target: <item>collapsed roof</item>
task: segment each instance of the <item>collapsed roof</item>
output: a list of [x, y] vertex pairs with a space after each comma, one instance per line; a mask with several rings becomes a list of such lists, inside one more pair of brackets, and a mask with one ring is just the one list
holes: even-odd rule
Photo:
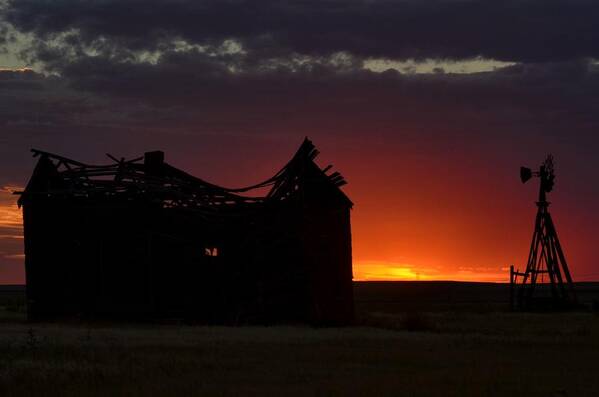
[[[286, 200], [296, 191], [300, 189], [307, 175], [317, 175], [328, 183], [341, 200], [351, 207], [352, 203], [339, 188], [347, 183], [339, 172], [328, 173], [333, 166], [322, 169], [313, 162], [319, 153], [312, 142], [306, 138], [292, 159], [276, 174], [263, 182], [243, 188], [227, 188], [206, 182], [164, 162], [164, 153], [160, 151], [148, 152], [142, 157], [129, 160], [123, 158], [119, 159], [107, 154], [115, 163], [105, 165], [89, 165], [48, 152], [32, 149], [34, 156], [40, 159], [26, 188], [19, 200], [19, 205], [25, 203], [28, 197], [39, 194], [70, 197], [101, 198], [114, 196], [131, 199], [140, 197], [158, 203], [164, 208], [180, 208], [203, 212], [213, 213], [218, 210], [252, 206]], [[271, 187], [266, 195], [251, 195], [256, 191], [267, 187]]]

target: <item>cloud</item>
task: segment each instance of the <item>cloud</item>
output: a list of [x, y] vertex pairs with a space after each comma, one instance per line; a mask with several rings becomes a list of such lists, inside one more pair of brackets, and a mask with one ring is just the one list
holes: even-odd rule
[[286, 2], [267, 0], [258, 2], [247, 0], [172, 1], [146, 0], [105, 0], [101, 1], [65, 0], [44, 1], [38, 0], [11, 0], [6, 7], [3, 17], [21, 32], [35, 35], [41, 40], [50, 41], [62, 37], [74, 51], [90, 50], [103, 52], [142, 51], [158, 51], [171, 48], [178, 41], [205, 46], [217, 46], [228, 40], [236, 40], [247, 51], [263, 59], [297, 54], [318, 57], [344, 52], [360, 58], [415, 59], [464, 59], [477, 57], [514, 62], [553, 62], [585, 57], [599, 58], [599, 3], [587, 0], [559, 1], [555, 0], [461, 1], [454, 0], [402, 1], [378, 0], [309, 0]]
[[[304, 1], [300, 2], [194, 1], [51, 1], [20, 0], [8, 2], [2, 14], [16, 32], [29, 37], [21, 51], [30, 64], [39, 64], [44, 73], [0, 71], [0, 87], [7, 88], [1, 96], [0, 124], [29, 133], [74, 134], [75, 129], [191, 129], [216, 132], [263, 133], [279, 128], [298, 129], [333, 124], [347, 131], [369, 127], [378, 131], [393, 131], [392, 124], [401, 119], [403, 125], [421, 124], [425, 114], [429, 126], [460, 121], [476, 128], [498, 123], [554, 129], [561, 123], [578, 123], [587, 130], [597, 124], [598, 67], [591, 57], [599, 57], [596, 21], [599, 4], [586, 1], [560, 2], [535, 0], [498, 2], [466, 1]], [[446, 72], [460, 60], [467, 60], [468, 72], [461, 76]], [[410, 75], [420, 65], [430, 73]], [[383, 64], [409, 73], [385, 70]], [[420, 64], [412, 59], [430, 60]]]
[[35, 141], [43, 137], [63, 142], [62, 147], [74, 147], [75, 142], [83, 142], [86, 136], [121, 134], [125, 130], [132, 141], [149, 130], [164, 134], [204, 132], [230, 134], [265, 135], [289, 132], [317, 135], [319, 131], [348, 136], [357, 136], [367, 131], [389, 137], [397, 133], [398, 129], [425, 129], [420, 133], [441, 136], [449, 125], [468, 126], [469, 134], [493, 135], [498, 128], [504, 131], [530, 129], [530, 133], [570, 130], [572, 134], [588, 134], [599, 124], [599, 66], [588, 60], [533, 64], [517, 64], [490, 72], [463, 74], [406, 74], [390, 71], [380, 73], [326, 62], [307, 68], [258, 68], [242, 73], [236, 73], [203, 53], [192, 51], [164, 54], [154, 62], [125, 62], [100, 56], [86, 56], [60, 64], [61, 76], [47, 76], [31, 71], [0, 71], [1, 102], [0, 121], [13, 145], [17, 142]]
[[[299, 2], [195, 1], [51, 1], [21, 0], [8, 2], [2, 14], [18, 34], [33, 36], [22, 49], [30, 64], [39, 63], [45, 75], [34, 73], [0, 72], [1, 101], [5, 104], [0, 112], [0, 122], [14, 130], [54, 131], [60, 129], [60, 134], [73, 134], [74, 129], [164, 128], [246, 132], [271, 131], [277, 128], [309, 128], [317, 118], [321, 126], [334, 123], [348, 131], [369, 126], [377, 131], [393, 130], [392, 125], [400, 119], [404, 125], [419, 124], [426, 113], [427, 125], [457, 122], [484, 127], [486, 123], [504, 123], [555, 129], [559, 123], [581, 123], [585, 130], [597, 124], [598, 67], [591, 57], [599, 57], [596, 21], [599, 3], [584, 1], [563, 2], [530, 0], [500, 2], [466, 1], [303, 1]], [[372, 65], [389, 65], [408, 72], [416, 67], [413, 59], [438, 59], [421, 63], [430, 69], [428, 74], [414, 75], [380, 68], [374, 74]], [[445, 72], [453, 62], [466, 59], [481, 70], [500, 64], [500, 68], [478, 73], [474, 65], [463, 76]]]
[[483, 120], [542, 125], [553, 128], [560, 122], [581, 123], [588, 128], [598, 123], [599, 68], [587, 61], [515, 65], [492, 72], [461, 75], [441, 74], [408, 75], [391, 71], [382, 74], [353, 69], [341, 72], [334, 66], [323, 64], [316, 69], [291, 70], [282, 68], [268, 71], [258, 70], [238, 75], [199, 56], [185, 55], [161, 58], [156, 64], [123, 64], [105, 59], [89, 58], [64, 66], [64, 75], [71, 85], [84, 92], [145, 104], [156, 109], [154, 116], [170, 114], [165, 120], [173, 127], [206, 123], [217, 125], [230, 120], [230, 114], [245, 124], [236, 127], [246, 130], [256, 126], [290, 125], [314, 118], [344, 124], [377, 127], [400, 120], [404, 123], [458, 122], [473, 125]]

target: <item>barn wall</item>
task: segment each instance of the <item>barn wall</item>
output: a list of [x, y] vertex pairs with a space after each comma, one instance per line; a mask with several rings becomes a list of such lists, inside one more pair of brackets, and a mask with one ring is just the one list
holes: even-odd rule
[[[349, 324], [353, 318], [353, 302], [350, 212], [351, 204], [315, 167], [311, 178], [289, 198], [249, 208], [224, 208], [213, 216], [180, 208], [164, 208], [141, 199], [133, 201], [118, 195], [95, 197], [31, 195], [24, 201], [24, 214], [27, 290], [30, 320], [66, 317], [140, 319], [175, 318], [204, 323], [242, 324], [247, 323], [308, 322], [316, 324]], [[206, 255], [205, 248], [218, 248], [218, 256]], [[32, 191], [42, 191], [40, 186]]]
[[354, 311], [352, 281], [350, 209], [337, 209], [314, 211], [306, 217], [305, 232], [306, 262], [311, 270], [311, 275], [312, 321], [316, 323], [335, 325], [349, 324], [353, 321]]

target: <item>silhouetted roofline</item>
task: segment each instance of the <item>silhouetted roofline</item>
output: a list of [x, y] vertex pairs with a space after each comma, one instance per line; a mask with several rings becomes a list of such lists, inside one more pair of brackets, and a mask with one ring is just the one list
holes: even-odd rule
[[[226, 188], [205, 181], [173, 166], [164, 161], [164, 153], [160, 151], [146, 152], [144, 156], [128, 160], [118, 159], [108, 153], [107, 156], [115, 162], [107, 165], [95, 165], [87, 164], [45, 151], [32, 149], [34, 157], [41, 157], [28, 184], [19, 201], [19, 205], [23, 204], [27, 196], [40, 193], [70, 196], [110, 195], [118, 194], [143, 195], [156, 198], [167, 206], [180, 207], [213, 207], [235, 205], [249, 205], [288, 199], [292, 195], [301, 181], [307, 164], [311, 164], [322, 173], [323, 178], [340, 193], [347, 206], [351, 207], [354, 203], [338, 188], [348, 182], [337, 172], [327, 174], [331, 166], [322, 169], [313, 162], [319, 153], [312, 142], [306, 137], [290, 161], [272, 177], [258, 184], [241, 188]], [[45, 188], [40, 189], [39, 178], [49, 178], [48, 173], [40, 169], [40, 164], [45, 164], [47, 172], [49, 164], [53, 164], [52, 179], [61, 182], [52, 184], [50, 180], [42, 183]], [[253, 196], [240, 194], [269, 186], [273, 186], [266, 196]]]

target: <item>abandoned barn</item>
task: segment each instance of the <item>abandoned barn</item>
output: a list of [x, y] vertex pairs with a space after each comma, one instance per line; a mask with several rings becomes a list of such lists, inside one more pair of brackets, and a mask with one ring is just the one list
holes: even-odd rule
[[353, 317], [352, 269], [350, 215], [351, 202], [339, 187], [347, 183], [338, 172], [329, 172], [330, 166], [322, 169], [313, 161], [319, 153], [307, 138], [291, 160], [271, 178], [257, 185], [238, 189], [229, 189], [214, 185], [169, 165], [160, 151], [148, 152], [142, 157], [130, 160], [111, 158], [114, 162], [108, 165], [89, 165], [47, 152], [32, 150], [39, 159], [28, 184], [20, 196], [24, 219], [26, 282], [29, 316], [33, 320], [72, 318], [151, 319], [180, 319], [203, 323], [243, 324], [248, 323], [305, 322], [317, 324], [347, 324]]

